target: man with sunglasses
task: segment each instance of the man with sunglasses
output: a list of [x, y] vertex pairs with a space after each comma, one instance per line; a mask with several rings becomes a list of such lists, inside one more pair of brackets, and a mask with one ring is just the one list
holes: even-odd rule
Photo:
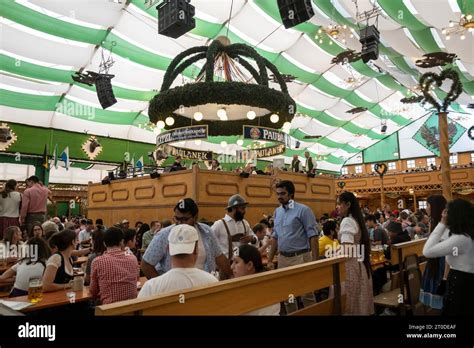
[[169, 250], [168, 236], [175, 225], [186, 224], [195, 227], [199, 233], [198, 248], [197, 258], [195, 267], [210, 273], [219, 269], [220, 279], [226, 279], [231, 277], [232, 273], [229, 261], [220, 249], [217, 239], [209, 226], [198, 222], [198, 208], [195, 202], [189, 197], [178, 202], [174, 209], [174, 218], [175, 224], [163, 229], [159, 234], [155, 235], [145, 252], [141, 264], [141, 268], [143, 272], [148, 279], [153, 278], [165, 273], [171, 269], [171, 260]]

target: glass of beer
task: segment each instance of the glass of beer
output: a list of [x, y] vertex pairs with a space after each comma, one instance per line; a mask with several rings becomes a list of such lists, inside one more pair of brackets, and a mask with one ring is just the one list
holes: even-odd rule
[[39, 277], [34, 277], [29, 279], [28, 298], [28, 299], [31, 303], [35, 303], [40, 302], [43, 298], [42, 279]]

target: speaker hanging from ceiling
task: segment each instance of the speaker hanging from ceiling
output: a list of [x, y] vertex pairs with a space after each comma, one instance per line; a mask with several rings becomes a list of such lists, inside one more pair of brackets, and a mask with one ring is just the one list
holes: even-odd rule
[[374, 25], [370, 25], [360, 30], [360, 42], [362, 46], [361, 56], [364, 63], [366, 63], [371, 60], [376, 60], [379, 56], [379, 50], [380, 34], [378, 30]]
[[305, 22], [315, 15], [311, 4], [311, 0], [278, 0], [277, 2], [281, 18], [284, 25], [286, 29], [293, 27], [297, 25]]
[[196, 24], [194, 19], [195, 9], [189, 2], [189, 0], [166, 0], [156, 7], [158, 14], [158, 33], [173, 38], [177, 38], [183, 35], [189, 31], [195, 28]]
[[115, 104], [117, 101], [115, 98], [112, 87], [111, 80], [114, 76], [109, 74], [99, 74], [95, 81], [96, 89], [99, 101], [103, 109], [105, 109]]

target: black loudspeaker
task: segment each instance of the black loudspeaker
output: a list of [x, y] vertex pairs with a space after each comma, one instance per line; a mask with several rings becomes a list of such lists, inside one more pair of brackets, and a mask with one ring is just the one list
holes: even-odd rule
[[105, 109], [115, 104], [117, 101], [115, 98], [112, 87], [111, 80], [115, 75], [104, 74], [100, 74], [95, 81], [96, 89], [99, 101], [103, 109]]
[[173, 38], [177, 38], [191, 30], [196, 26], [194, 17], [195, 9], [189, 2], [189, 0], [166, 0], [156, 7], [158, 11], [158, 33]]
[[360, 42], [362, 46], [361, 56], [364, 63], [366, 63], [371, 60], [377, 60], [379, 55], [379, 50], [380, 34], [377, 28], [373, 25], [361, 29], [360, 34]]
[[311, 4], [311, 0], [278, 0], [277, 2], [281, 18], [284, 25], [286, 29], [293, 27], [297, 25], [305, 22], [315, 15]]

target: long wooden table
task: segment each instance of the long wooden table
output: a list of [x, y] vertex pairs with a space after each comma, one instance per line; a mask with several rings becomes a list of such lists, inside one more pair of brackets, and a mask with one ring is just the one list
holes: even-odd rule
[[[75, 299], [74, 303], [82, 302], [90, 300], [93, 298], [89, 290], [89, 286], [84, 286], [83, 291], [73, 291], [70, 289], [43, 293], [43, 297], [42, 301], [25, 308], [20, 311], [25, 313], [43, 309], [50, 308], [67, 305], [71, 303], [71, 302], [67, 294], [71, 292], [75, 292]], [[10, 298], [4, 298], [5, 301], [29, 302], [27, 294], [26, 296], [22, 296]], [[139, 280], [139, 285], [137, 284], [138, 289], [142, 289], [141, 288], [147, 279], [146, 277], [141, 277]]]

